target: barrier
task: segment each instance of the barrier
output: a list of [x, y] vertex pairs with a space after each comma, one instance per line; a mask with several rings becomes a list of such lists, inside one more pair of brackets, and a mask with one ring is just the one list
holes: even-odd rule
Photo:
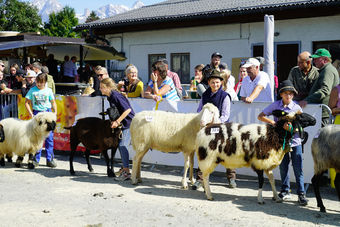
[[18, 118], [18, 112], [17, 95], [15, 94], [1, 94], [0, 97], [0, 109], [1, 113], [0, 115], [1, 119], [7, 118], [10, 117]]
[[[57, 125], [54, 138], [56, 150], [69, 150], [69, 131], [62, 128], [71, 125], [78, 119], [85, 117], [99, 117], [99, 113], [109, 107], [109, 104], [104, 97], [63, 96], [58, 94], [56, 97], [58, 111], [57, 120]], [[307, 143], [305, 144], [303, 158], [304, 158], [303, 165], [304, 177], [306, 183], [310, 183], [313, 175], [313, 161], [311, 153], [311, 142], [318, 129], [321, 127], [321, 105], [315, 105], [309, 104], [303, 111], [310, 114], [316, 118], [317, 122], [315, 126], [306, 128], [309, 135]], [[230, 122], [236, 122], [245, 124], [254, 123], [262, 123], [257, 120], [258, 114], [271, 103], [260, 103], [246, 104], [242, 102], [232, 102]], [[169, 154], [153, 150], [147, 153], [143, 159], [144, 162], [177, 166], [184, 166], [184, 159], [182, 153]], [[187, 100], [176, 102], [164, 100], [159, 104], [158, 110], [186, 113], [193, 113], [197, 112], [198, 105], [200, 100]], [[130, 98], [129, 100], [135, 112], [137, 113], [144, 110], [154, 110], [156, 102], [150, 99]], [[256, 176], [256, 173], [249, 168], [239, 168], [236, 173], [247, 175]], [[130, 145], [128, 148], [131, 161], [135, 153]], [[19, 104], [19, 113], [21, 119], [25, 119], [23, 111]], [[274, 171], [275, 178], [279, 180], [279, 171], [277, 167]], [[291, 181], [295, 180], [292, 168], [290, 168]], [[224, 167], [218, 166], [215, 171], [225, 171]], [[195, 156], [195, 167], [197, 167], [197, 160]], [[116, 156], [119, 157], [119, 151]]]

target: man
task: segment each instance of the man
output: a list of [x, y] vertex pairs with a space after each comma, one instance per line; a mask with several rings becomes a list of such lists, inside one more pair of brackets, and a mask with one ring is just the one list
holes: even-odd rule
[[294, 96], [294, 100], [296, 101], [300, 101], [306, 98], [314, 83], [317, 79], [319, 77], [319, 73], [317, 68], [312, 65], [312, 60], [310, 57], [310, 53], [306, 51], [305, 51], [301, 53], [300, 53], [297, 59], [297, 66], [293, 67], [290, 72], [288, 78], [292, 83], [295, 89], [296, 89], [298, 93]]
[[[331, 56], [328, 50], [323, 48], [316, 50], [315, 54], [310, 56], [310, 58], [313, 58], [313, 61], [316, 67], [319, 68], [319, 76], [313, 85], [307, 97], [303, 100], [298, 103], [303, 109], [308, 103], [323, 104], [328, 105], [329, 100], [331, 91], [335, 86], [339, 84], [339, 75], [335, 67], [331, 63]], [[328, 124], [329, 115], [326, 109], [323, 107], [322, 116], [322, 128]]]
[[242, 84], [240, 94], [241, 100], [247, 103], [258, 102], [272, 102], [274, 101], [271, 95], [270, 80], [268, 74], [260, 70], [260, 63], [257, 59], [253, 58], [249, 58], [243, 66], [247, 71], [248, 76], [244, 78]]
[[32, 87], [36, 86], [35, 82], [36, 76], [37, 76], [35, 72], [31, 70], [28, 70], [26, 73], [25, 80], [22, 81], [21, 93], [24, 98], [28, 92]]
[[48, 74], [47, 75], [47, 87], [51, 88], [54, 95], [56, 93], [55, 84], [54, 80], [52, 75], [49, 75], [49, 68], [46, 66], [42, 66], [41, 68], [41, 72], [44, 73]]
[[78, 75], [76, 65], [77, 58], [74, 56], [72, 56], [70, 61], [65, 62], [64, 64], [63, 71], [64, 69], [63, 82], [65, 82], [74, 83], [77, 76]]
[[183, 89], [181, 86], [181, 82], [179, 77], [178, 74], [169, 70], [168, 63], [167, 59], [163, 58], [161, 59], [160, 59], [156, 62], [161, 62], [165, 64], [166, 66], [167, 72], [167, 76], [171, 78], [172, 79], [174, 84], [176, 88], [177, 94], [181, 100], [183, 97], [182, 93]]

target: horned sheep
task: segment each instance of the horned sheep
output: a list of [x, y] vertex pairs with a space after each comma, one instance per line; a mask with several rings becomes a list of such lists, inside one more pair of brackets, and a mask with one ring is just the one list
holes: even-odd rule
[[190, 169], [189, 178], [193, 184], [193, 162], [195, 150], [195, 142], [197, 133], [201, 127], [209, 123], [219, 123], [219, 110], [212, 104], [206, 104], [200, 113], [174, 113], [162, 111], [143, 111], [136, 114], [131, 123], [130, 128], [132, 145], [136, 153], [133, 159], [132, 179], [132, 183], [136, 184], [141, 181], [141, 177], [140, 173], [141, 169], [141, 163], [142, 159], [149, 149], [155, 149], [167, 153], [182, 151], [185, 159], [184, 166], [184, 172], [182, 180], [182, 187], [186, 189], [188, 188], [187, 180], [186, 179], [188, 169], [190, 165]]
[[[274, 200], [281, 201], [276, 190], [272, 170], [280, 164], [285, 154], [290, 151], [289, 142], [292, 137], [293, 132], [306, 126], [315, 124], [315, 119], [311, 116], [305, 113], [296, 115], [293, 113], [288, 114], [282, 111], [274, 110], [273, 115], [281, 118], [275, 125], [255, 124], [244, 125], [236, 123], [214, 124], [209, 125], [201, 129], [198, 134], [196, 139], [198, 163], [203, 175], [203, 183], [206, 195], [208, 200], [213, 200], [210, 189], [209, 182], [209, 176], [214, 170], [217, 165], [221, 164], [227, 168], [232, 168], [251, 167], [257, 173], [259, 182], [258, 203], [263, 205], [264, 201], [262, 195], [262, 188], [264, 180], [263, 175], [264, 171], [268, 177], [273, 191]], [[291, 122], [294, 130], [288, 133], [283, 127], [286, 122]], [[309, 118], [311, 122], [305, 120]], [[301, 123], [303, 120], [303, 126]]]
[[314, 162], [314, 175], [312, 181], [313, 186], [315, 195], [317, 200], [317, 205], [320, 209], [321, 212], [326, 212], [325, 206], [323, 204], [320, 193], [319, 187], [323, 172], [329, 168], [334, 168], [337, 173], [334, 182], [339, 199], [340, 201], [340, 149], [339, 145], [340, 137], [340, 125], [329, 125], [319, 130], [318, 135], [316, 135], [312, 142], [312, 154]]

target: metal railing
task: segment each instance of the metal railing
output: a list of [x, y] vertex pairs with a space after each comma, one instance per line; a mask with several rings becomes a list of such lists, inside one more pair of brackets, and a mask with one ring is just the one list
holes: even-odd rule
[[18, 98], [16, 94], [1, 94], [0, 97], [0, 110], [1, 114], [0, 115], [1, 119], [4, 119], [10, 117], [14, 118], [18, 118], [18, 102], [17, 104]]

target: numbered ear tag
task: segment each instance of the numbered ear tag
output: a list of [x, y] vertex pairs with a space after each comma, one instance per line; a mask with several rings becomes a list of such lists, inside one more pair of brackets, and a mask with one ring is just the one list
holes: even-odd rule
[[211, 132], [209, 133], [214, 134], [219, 133], [220, 128], [211, 128]]
[[145, 118], [147, 122], [151, 122], [153, 120], [153, 116], [145, 116]]

